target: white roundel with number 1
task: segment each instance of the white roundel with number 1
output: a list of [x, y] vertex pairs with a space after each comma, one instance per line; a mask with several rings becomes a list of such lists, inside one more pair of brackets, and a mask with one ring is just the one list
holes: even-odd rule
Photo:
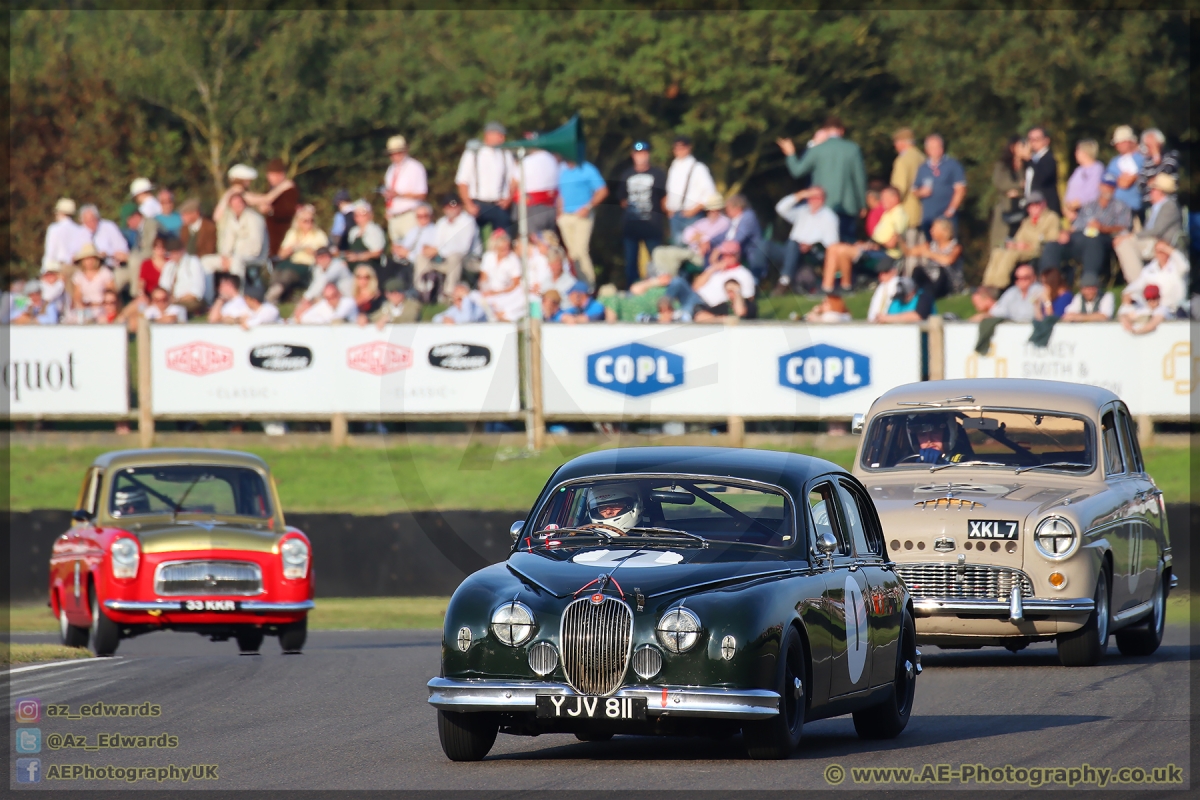
[[848, 575], [845, 584], [846, 643], [848, 669], [851, 684], [857, 684], [862, 676], [866, 660], [868, 641], [868, 619], [866, 605], [862, 591], [854, 575]]

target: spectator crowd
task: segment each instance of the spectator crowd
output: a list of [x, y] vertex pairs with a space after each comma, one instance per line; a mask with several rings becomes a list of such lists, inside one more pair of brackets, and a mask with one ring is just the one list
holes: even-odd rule
[[[263, 178], [252, 165], [234, 164], [211, 214], [194, 198], [177, 203], [172, 189], [138, 176], [116, 221], [103, 218], [97, 206], [62, 197], [54, 206], [38, 280], [13, 281], [2, 309], [12, 324], [166, 324], [201, 320], [247, 328], [273, 323], [377, 325], [419, 321], [426, 304], [446, 306], [431, 319], [437, 325], [516, 320], [533, 311], [551, 323], [650, 322], [726, 322], [756, 317], [761, 293], [821, 295], [820, 303], [803, 319], [814, 324], [848, 322], [847, 293], [873, 286], [867, 320], [879, 324], [926, 320], [947, 295], [970, 293], [983, 347], [1000, 321], [1034, 322], [1034, 340], [1045, 343], [1054, 324], [1117, 319], [1133, 335], [1153, 331], [1162, 321], [1188, 314], [1189, 265], [1179, 201], [1179, 157], [1159, 130], [1117, 126], [1109, 142], [1116, 154], [1104, 163], [1096, 139], [1075, 143], [1073, 170], [1059, 195], [1059, 163], [1049, 131], [1039, 126], [1009, 140], [994, 165], [990, 249], [978, 288], [967, 287], [957, 225], [969, 191], [964, 169], [937, 132], [918, 140], [910, 128], [893, 133], [896, 156], [888, 181], [868, 179], [861, 150], [833, 116], [802, 146], [788, 139], [777, 140], [789, 174], [803, 187], [778, 199], [773, 212], [788, 230], [785, 242], [772, 241], [744, 194], [723, 195], [686, 135], [675, 137], [666, 170], [657, 164], [649, 142], [635, 142], [626, 167], [607, 181], [592, 163], [567, 160], [531, 145], [519, 164], [502, 125], [491, 121], [465, 148], [454, 177], [456, 191], [431, 200], [426, 169], [399, 134], [388, 139], [378, 214], [372, 201], [338, 192], [326, 227], [277, 159], [266, 164]], [[620, 205], [624, 287], [599, 286], [590, 251], [597, 207], [607, 201]], [[528, 243], [516, 238], [521, 173], [527, 202]], [[1124, 285], [1118, 304], [1107, 289], [1118, 276]]]

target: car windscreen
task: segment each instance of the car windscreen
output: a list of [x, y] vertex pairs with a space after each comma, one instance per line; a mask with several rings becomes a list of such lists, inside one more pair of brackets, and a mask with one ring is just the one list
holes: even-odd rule
[[958, 411], [928, 409], [882, 414], [872, 421], [862, 453], [861, 466], [869, 470], [900, 468], [932, 468], [962, 464], [1020, 469], [1041, 467], [1075, 473], [1091, 472], [1095, 463], [1094, 439], [1091, 423], [1080, 417], [1037, 410], [985, 409]]
[[711, 542], [736, 542], [772, 547], [790, 547], [795, 541], [794, 516], [789, 499], [783, 491], [769, 486], [717, 478], [623, 477], [576, 481], [560, 487], [549, 497], [536, 517], [533, 531], [544, 538], [548, 530], [563, 529], [597, 530], [603, 533], [644, 538], [681, 536], [679, 532]]
[[124, 517], [142, 514], [188, 513], [265, 518], [271, 517], [271, 505], [263, 477], [254, 469], [228, 466], [186, 465], [123, 467], [114, 476], [110, 500], [112, 517]]

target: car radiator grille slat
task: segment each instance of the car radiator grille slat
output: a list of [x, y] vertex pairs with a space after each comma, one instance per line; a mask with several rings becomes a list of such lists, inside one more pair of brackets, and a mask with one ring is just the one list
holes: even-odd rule
[[1017, 569], [987, 565], [942, 563], [897, 564], [896, 572], [904, 581], [914, 597], [947, 598], [958, 598], [1001, 601], [1008, 600], [1015, 585], [1019, 587], [1023, 598], [1033, 597], [1032, 583], [1026, 574]]
[[620, 688], [629, 662], [632, 630], [632, 612], [628, 605], [616, 598], [606, 597], [599, 603], [593, 603], [589, 596], [570, 603], [564, 612], [561, 625], [561, 650], [563, 670], [570, 685], [579, 693], [593, 695], [608, 695]]
[[256, 595], [262, 592], [261, 566], [251, 562], [219, 561], [167, 562], [159, 566], [155, 580], [155, 593], [164, 596], [187, 595]]

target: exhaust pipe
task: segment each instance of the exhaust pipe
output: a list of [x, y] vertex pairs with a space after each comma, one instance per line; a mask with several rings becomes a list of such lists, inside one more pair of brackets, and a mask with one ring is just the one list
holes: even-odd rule
[[1023, 605], [1021, 591], [1019, 586], [1014, 586], [1010, 595], [1009, 608], [1009, 616], [1010, 622], [1016, 623], [1024, 620]]

